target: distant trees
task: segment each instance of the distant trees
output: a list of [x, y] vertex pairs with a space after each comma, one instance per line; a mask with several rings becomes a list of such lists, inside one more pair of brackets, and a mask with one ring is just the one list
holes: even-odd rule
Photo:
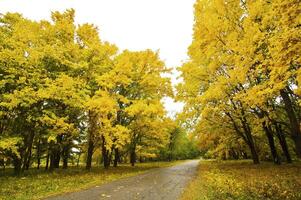
[[0, 17], [0, 164], [13, 164], [17, 174], [29, 168], [34, 162], [39, 169], [42, 163], [46, 169], [52, 170], [61, 166], [66, 169], [71, 159], [79, 162], [81, 154], [85, 154], [86, 168], [91, 169], [94, 151], [101, 152], [101, 157], [104, 167], [108, 168], [112, 162], [116, 167], [122, 158], [129, 157], [133, 166], [137, 159], [137, 154], [143, 158], [154, 155], [160, 156], [157, 150], [167, 145], [170, 134], [164, 109], [161, 99], [166, 96], [172, 96], [170, 79], [161, 75], [170, 71], [159, 58], [158, 54], [150, 50], [136, 52], [126, 51], [119, 53], [117, 47], [101, 40], [96, 27], [90, 24], [74, 25], [74, 10], [70, 9], [63, 13], [53, 12], [50, 21], [32, 21], [24, 18], [19, 14], [8, 13]]
[[170, 131], [169, 139], [168, 141], [168, 145], [167, 145], [160, 150], [160, 159], [172, 161], [173, 160], [187, 159], [191, 159], [195, 158], [199, 156], [201, 152], [199, 151], [198, 142], [197, 138], [194, 138], [193, 135], [189, 135], [185, 130], [174, 123], [174, 126], [171, 126]]
[[250, 1], [198, 0], [195, 5], [195, 20], [193, 41], [189, 48], [190, 60], [179, 68], [182, 73], [183, 82], [178, 85], [178, 98], [186, 103], [182, 117], [193, 126], [193, 130], [200, 139], [200, 144], [207, 156], [236, 159], [252, 157], [254, 163], [259, 163], [259, 159], [269, 159], [278, 164], [284, 159], [288, 162], [292, 162], [292, 157], [301, 158], [301, 140], [300, 125], [301, 121], [300, 104], [300, 37], [301, 33], [300, 26], [300, 1], [295, 1], [267, 0]]

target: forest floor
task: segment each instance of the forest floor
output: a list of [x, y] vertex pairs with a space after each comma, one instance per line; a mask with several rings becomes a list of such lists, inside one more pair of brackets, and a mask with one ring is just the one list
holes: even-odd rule
[[251, 161], [201, 161], [198, 170], [198, 176], [189, 184], [190, 185], [186, 188], [181, 200], [301, 200], [301, 163], [285, 164], [278, 166], [271, 163], [262, 163], [259, 165], [253, 165]]
[[[0, 170], [0, 200], [31, 200], [43, 198], [68, 192], [73, 192], [97, 186], [119, 179], [145, 173], [146, 172], [155, 168], [168, 167], [181, 163], [183, 161], [176, 161], [174, 162], [162, 162], [138, 163], [135, 167], [125, 164], [120, 165], [116, 168], [112, 167], [106, 170], [102, 167], [95, 167], [90, 171], [85, 170], [84, 167], [70, 167], [66, 170], [62, 169], [58, 169], [51, 173], [41, 169], [40, 170], [32, 169], [25, 171], [21, 177], [10, 175], [12, 170], [13, 169], [6, 169], [6, 175], [3, 175], [3, 171]], [[87, 200], [91, 198], [83, 198]]]
[[85, 199], [94, 200], [104, 199], [125, 200], [174, 200], [178, 199], [181, 195], [188, 182], [193, 178], [196, 173], [196, 170], [200, 160], [192, 160], [169, 167], [157, 169], [152, 170], [146, 173], [136, 176], [115, 181], [99, 186], [73, 193], [69, 193], [64, 195], [48, 198], [48, 200], [81, 200]]

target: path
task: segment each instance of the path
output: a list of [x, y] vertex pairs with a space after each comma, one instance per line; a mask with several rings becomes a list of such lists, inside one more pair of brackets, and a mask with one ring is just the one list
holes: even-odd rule
[[132, 177], [122, 179], [98, 186], [89, 189], [54, 197], [49, 198], [46, 200], [99, 200], [103, 199], [122, 200], [174, 200], [178, 199], [187, 183], [191, 179], [195, 173], [198, 165], [199, 160], [191, 160], [171, 167], [152, 170], [143, 174]]

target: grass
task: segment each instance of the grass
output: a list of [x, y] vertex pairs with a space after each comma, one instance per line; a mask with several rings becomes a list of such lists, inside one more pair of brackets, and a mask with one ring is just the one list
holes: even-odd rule
[[20, 177], [9, 175], [0, 175], [0, 200], [32, 200], [63, 193], [76, 191], [105, 183], [122, 178], [137, 175], [152, 169], [162, 167], [167, 167], [179, 162], [154, 162], [152, 163], [140, 163], [133, 167], [126, 165], [122, 165], [115, 168], [112, 167], [107, 170], [101, 167], [94, 168], [90, 171], [86, 171], [84, 168], [72, 167], [66, 170], [58, 169], [51, 173], [41, 170], [31, 169], [25, 173]]
[[279, 166], [276, 166], [270, 163], [263, 163], [259, 165], [254, 165], [248, 161], [223, 161], [219, 162], [215, 161], [201, 161], [197, 176], [189, 185], [183, 193], [182, 200], [301, 200], [301, 163], [289, 164], [283, 164]]

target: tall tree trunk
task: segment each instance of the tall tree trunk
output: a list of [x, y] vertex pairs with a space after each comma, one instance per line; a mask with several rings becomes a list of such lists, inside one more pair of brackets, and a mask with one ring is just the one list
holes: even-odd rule
[[102, 152], [103, 164], [105, 169], [108, 169], [110, 165], [110, 159], [109, 150], [107, 150], [106, 146], [106, 142], [104, 136], [102, 136]]
[[244, 116], [243, 118], [242, 125], [248, 142], [247, 143], [251, 151], [253, 162], [254, 164], [258, 164], [260, 163], [258, 154], [256, 148], [253, 137], [251, 133], [251, 129], [248, 123], [247, 124], [247, 120]]
[[277, 136], [282, 149], [284, 155], [285, 155], [287, 163], [292, 163], [292, 161], [291, 156], [289, 152], [288, 147], [285, 136], [282, 130], [282, 128], [280, 124], [279, 125], [277, 124], [273, 124], [275, 125], [276, 133]]
[[49, 170], [52, 171], [56, 168], [57, 168], [58, 165], [60, 160], [60, 156], [58, 157], [59, 154], [57, 153], [59, 152], [58, 148], [58, 144], [57, 144], [53, 141], [48, 145], [50, 145], [49, 150]]
[[87, 157], [86, 164], [86, 168], [87, 170], [91, 169], [92, 163], [92, 159], [94, 148], [94, 142], [90, 139], [89, 138], [88, 144]]
[[117, 167], [119, 160], [120, 162], [120, 157], [118, 148], [115, 148], [114, 151], [115, 152], [114, 157], [114, 165], [112, 166]]
[[62, 143], [63, 135], [58, 135], [57, 138], [57, 144], [55, 146], [53, 154], [54, 152], [54, 168], [59, 168], [59, 166], [61, 158], [61, 147]]
[[173, 138], [174, 137], [170, 136], [170, 142], [168, 148], [169, 152], [168, 153], [168, 161], [172, 161], [173, 157], [173, 144], [172, 140], [173, 142]]
[[53, 171], [55, 167], [55, 155], [53, 151], [51, 151], [50, 154], [50, 162], [49, 171]]
[[249, 145], [249, 148], [250, 146], [253, 161], [254, 164], [259, 164], [260, 162], [259, 161], [259, 157], [256, 150], [254, 145], [250, 145], [252, 146]]
[[131, 150], [130, 155], [130, 160], [131, 166], [135, 166], [136, 160], [136, 151], [134, 146]]
[[301, 134], [300, 125], [296, 115], [295, 111], [293, 107], [293, 104], [288, 94], [284, 89], [280, 91], [280, 94], [283, 100], [285, 107], [286, 112], [290, 122], [291, 134], [291, 136], [295, 144], [295, 149], [297, 157], [301, 159]]
[[37, 169], [40, 169], [41, 159], [41, 147], [40, 140], [39, 138], [37, 145], [37, 153], [36, 151], [37, 157]]
[[24, 171], [24, 170], [29, 168], [28, 164], [29, 162], [30, 156], [32, 149], [33, 142], [34, 138], [34, 134], [31, 130], [27, 137], [25, 143], [25, 150], [23, 162], [22, 171]]
[[46, 161], [45, 170], [48, 170], [49, 166], [49, 161], [50, 159], [49, 148], [47, 152]]
[[249, 149], [250, 149], [253, 161], [254, 164], [258, 164], [260, 163], [258, 154], [256, 148], [253, 138], [252, 134], [251, 133], [249, 128], [246, 128], [246, 125], [243, 125], [245, 134], [246, 142], [249, 147]]
[[242, 127], [242, 129], [239, 127], [237, 123], [229, 112], [225, 112], [226, 114], [230, 119], [232, 123], [234, 129], [239, 136], [242, 137], [242, 138], [248, 146], [250, 150], [252, 158], [254, 164], [259, 164], [259, 158], [255, 145], [252, 134], [251, 135], [251, 130], [247, 122], [246, 118], [242, 117], [240, 120]]
[[92, 165], [92, 159], [95, 146], [94, 145], [94, 134], [96, 127], [96, 119], [97, 117], [95, 113], [91, 111], [89, 111], [89, 119], [88, 136], [88, 148], [87, 152], [86, 169], [89, 170], [90, 170]]
[[31, 164], [32, 152], [32, 148], [30, 148], [29, 157], [28, 158], [25, 166], [26, 170], [28, 170]]
[[13, 154], [13, 159], [14, 171], [15, 175], [20, 175], [20, 174], [22, 170], [21, 171], [22, 167], [21, 169], [22, 165], [22, 161], [18, 156], [14, 155]]
[[276, 164], [281, 164], [281, 161], [279, 155], [278, 155], [274, 140], [273, 134], [270, 127], [266, 125], [266, 122], [263, 122], [262, 124], [264, 131], [265, 132], [268, 139], [269, 145], [273, 159], [273, 162]]
[[67, 169], [68, 167], [68, 163], [69, 153], [70, 147], [69, 149], [69, 144], [67, 144], [64, 146], [63, 153], [63, 169]]
[[54, 146], [51, 152], [50, 159], [50, 168], [51, 170], [57, 168], [59, 168], [60, 160], [61, 159], [60, 152], [57, 145], [55, 145], [55, 148]]

